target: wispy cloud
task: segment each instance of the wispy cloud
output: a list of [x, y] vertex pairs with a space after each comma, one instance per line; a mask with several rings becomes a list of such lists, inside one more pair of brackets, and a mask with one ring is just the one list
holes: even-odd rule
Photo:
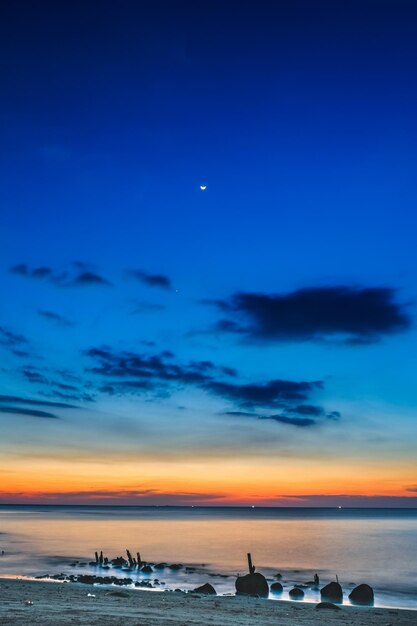
[[63, 316], [54, 312], [47, 310], [42, 310], [38, 310], [38, 314], [45, 319], [61, 327], [70, 327], [74, 326], [74, 323]]
[[159, 288], [167, 290], [170, 290], [172, 287], [171, 279], [167, 275], [163, 274], [154, 274], [144, 270], [140, 269], [132, 269], [127, 272], [129, 276], [146, 285], [152, 288]]
[[47, 266], [42, 266], [31, 268], [26, 263], [21, 263], [12, 267], [9, 271], [13, 274], [26, 278], [45, 281], [60, 287], [75, 287], [104, 286], [108, 287], [113, 284], [102, 275], [90, 268], [88, 264], [80, 262], [75, 262], [67, 270], [60, 271]]

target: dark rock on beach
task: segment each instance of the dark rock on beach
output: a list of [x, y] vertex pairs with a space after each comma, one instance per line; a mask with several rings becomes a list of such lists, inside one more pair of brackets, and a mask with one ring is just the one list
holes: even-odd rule
[[280, 593], [283, 591], [283, 587], [281, 583], [279, 582], [275, 582], [271, 584], [270, 589], [272, 592], [276, 593]]
[[300, 599], [304, 597], [304, 591], [298, 587], [295, 587], [289, 591], [289, 596], [294, 599]]
[[169, 565], [170, 566], [168, 567], [172, 570], [176, 571], [182, 568], [183, 567], [182, 564], [173, 564]]
[[163, 568], [167, 567], [167, 563], [165, 563], [161, 562], [163, 563], [158, 563], [154, 565], [154, 569], [165, 569]]
[[258, 573], [252, 573], [237, 578], [235, 583], [236, 591], [236, 595], [256, 595], [262, 597], [267, 597], [269, 594], [269, 587], [266, 578], [262, 574]]
[[323, 600], [327, 600], [331, 602], [342, 603], [343, 599], [343, 591], [341, 585], [337, 582], [332, 582], [323, 587], [320, 591], [321, 597]]
[[350, 601], [355, 604], [366, 605], [372, 605], [374, 602], [374, 593], [372, 587], [366, 584], [360, 584], [359, 586], [355, 587], [349, 595]]
[[213, 586], [209, 583], [207, 583], [194, 589], [193, 591], [197, 593], [212, 595], [217, 595], [217, 593]]
[[153, 571], [152, 567], [149, 565], [145, 565], [141, 568], [141, 572], [146, 573], [152, 573]]
[[320, 602], [314, 607], [317, 609], [326, 609], [341, 610], [340, 607], [333, 603], [329, 602]]

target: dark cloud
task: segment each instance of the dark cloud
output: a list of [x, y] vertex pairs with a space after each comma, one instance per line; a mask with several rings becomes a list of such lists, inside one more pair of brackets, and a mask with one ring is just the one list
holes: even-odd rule
[[[67, 400], [82, 402], [91, 402], [95, 399], [93, 395], [84, 391], [81, 384], [77, 385], [63, 382], [55, 377], [61, 371], [53, 370], [51, 372], [45, 369], [45, 373], [34, 366], [25, 366], [18, 369], [18, 372], [29, 382], [38, 385], [49, 386], [49, 392], [39, 392], [46, 397], [55, 397]], [[73, 377], [65, 371], [61, 374], [65, 379], [67, 378], [76, 382], [78, 377]]]
[[299, 427], [308, 427], [315, 426], [319, 423], [316, 419], [303, 417], [302, 418], [292, 417], [282, 414], [270, 415], [266, 415], [258, 414], [253, 412], [237, 411], [226, 411], [221, 414], [236, 417], [245, 417], [252, 418], [260, 420], [270, 420], [284, 424]]
[[61, 327], [70, 327], [74, 325], [74, 323], [59, 314], [46, 310], [38, 310], [38, 314], [42, 317], [56, 324]]
[[[177, 388], [191, 385], [197, 387], [242, 409], [281, 409], [281, 414], [261, 414], [244, 410], [228, 411], [223, 414], [241, 417], [250, 417], [262, 420], [270, 420], [290, 425], [302, 427], [314, 426], [327, 417], [323, 408], [310, 404], [303, 404], [316, 391], [322, 389], [323, 381], [300, 382], [277, 379], [262, 383], [252, 383], [240, 384], [220, 377], [238, 377], [237, 370], [216, 365], [210, 361], [191, 361], [180, 364], [175, 361], [175, 355], [167, 351], [154, 355], [147, 355], [124, 351], [118, 352], [106, 347], [90, 348], [85, 354], [96, 362], [88, 371], [106, 380], [97, 388], [100, 392], [113, 395], [124, 394], [149, 395], [153, 398], [169, 397]], [[337, 412], [333, 412], [331, 418], [336, 419]]]
[[20, 346], [29, 343], [26, 337], [19, 333], [14, 332], [9, 328], [4, 326], [0, 326], [0, 344], [10, 348], [15, 348], [16, 346]]
[[141, 390], [148, 390], [162, 386], [173, 385], [202, 384], [211, 379], [207, 371], [216, 369], [213, 363], [206, 361], [191, 361], [185, 364], [178, 364], [172, 360], [174, 356], [171, 352], [166, 351], [150, 356], [143, 354], [125, 351], [116, 352], [106, 347], [89, 349], [85, 354], [97, 361], [97, 365], [89, 370], [94, 373], [109, 378], [117, 379], [110, 385], [113, 389], [121, 386], [119, 378], [124, 382], [122, 387]]
[[96, 272], [91, 270], [87, 263], [77, 262], [72, 264], [68, 271], [56, 271], [49, 267], [43, 266], [34, 268], [30, 268], [27, 264], [22, 263], [15, 266], [10, 269], [11, 273], [28, 278], [45, 280], [57, 286], [64, 287], [104, 286], [111, 286], [111, 282]]
[[0, 397], [0, 404], [6, 403], [24, 405], [42, 406], [58, 408], [62, 408], [71, 409], [78, 408], [77, 406], [70, 404], [58, 402], [41, 400], [35, 399], [31, 399], [19, 396], [7, 395], [2, 394]]
[[325, 412], [323, 408], [319, 406], [311, 405], [298, 405], [289, 409], [288, 408], [288, 412], [293, 413], [300, 415], [304, 415], [318, 417], [323, 416]]
[[111, 283], [106, 279], [98, 274], [94, 272], [88, 271], [84, 271], [74, 278], [67, 286], [90, 286], [94, 285], [111, 286]]
[[238, 293], [226, 300], [210, 300], [205, 302], [214, 305], [222, 311], [228, 313], [228, 317], [217, 322], [214, 327], [215, 331], [241, 334], [252, 340], [269, 341], [304, 340], [333, 340], [355, 345], [360, 345], [376, 341], [384, 336], [407, 330], [411, 325], [411, 320], [404, 306], [395, 301], [395, 290], [391, 288], [361, 288], [349, 286], [332, 286], [326, 287], [307, 288], [284, 294]]
[[25, 264], [21, 263], [11, 268], [10, 271], [11, 273], [26, 277], [38, 279], [44, 279], [52, 275], [52, 271], [50, 267], [42, 266], [31, 269]]
[[27, 408], [22, 408], [7, 406], [0, 406], [0, 413], [10, 414], [23, 416], [27, 416], [39, 418], [58, 419], [60, 418], [57, 415], [47, 412], [39, 410]]
[[206, 383], [204, 387], [209, 392], [235, 402], [239, 405], [245, 407], [280, 407], [294, 401], [302, 401], [307, 399], [314, 390], [322, 388], [324, 384], [320, 381], [308, 382], [299, 382], [277, 379], [261, 384], [237, 384], [220, 381], [211, 381]]
[[148, 272], [144, 270], [129, 270], [128, 275], [146, 285], [150, 287], [162, 288], [163, 289], [170, 290], [172, 287], [171, 279], [167, 276], [163, 274], [153, 274]]
[[28, 339], [23, 335], [14, 331], [9, 328], [4, 326], [0, 326], [0, 346], [2, 346], [17, 357], [24, 358], [31, 356], [31, 353], [28, 349], [30, 346]]

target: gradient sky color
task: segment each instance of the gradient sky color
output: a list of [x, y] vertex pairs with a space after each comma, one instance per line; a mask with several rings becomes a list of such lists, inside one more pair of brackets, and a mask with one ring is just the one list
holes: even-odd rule
[[2, 68], [0, 171], [0, 279], [0, 502], [74, 503], [416, 506], [417, 501], [416, 296], [417, 272], [416, 232], [417, 94], [417, 6], [412, 0], [331, 2], [176, 1], [64, 2], [20, 0], [1, 4], [0, 29]]

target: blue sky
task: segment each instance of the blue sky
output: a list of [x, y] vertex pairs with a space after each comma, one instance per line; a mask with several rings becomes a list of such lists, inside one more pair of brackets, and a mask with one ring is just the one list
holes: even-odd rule
[[[345, 493], [404, 498], [415, 489], [416, 379], [415, 285], [417, 276], [416, 229], [416, 8], [413, 2], [234, 2], [41, 2], [34, 5], [24, 1], [2, 6], [1, 30], [2, 78], [0, 167], [1, 171], [0, 330], [4, 472], [12, 472], [3, 500], [34, 492], [42, 499], [52, 488], [46, 476], [53, 468], [69, 479], [53, 487], [56, 494], [91, 488], [86, 462], [108, 456], [113, 442], [121, 452], [136, 449], [153, 458], [151, 466], [126, 467], [117, 485], [104, 473], [103, 490], [133, 490], [136, 473], [149, 472], [148, 487], [162, 490], [164, 463], [178, 453], [202, 464], [196, 475], [196, 501], [224, 491], [227, 502], [247, 498], [238, 483], [224, 485], [214, 471], [212, 485], [204, 487], [203, 473], [212, 473], [212, 459], [237, 458], [245, 475], [274, 459], [332, 458], [341, 473], [327, 495]], [[274, 482], [259, 494], [268, 504], [292, 490], [275, 467]], [[292, 397], [281, 387], [266, 401], [269, 380], [311, 385]], [[369, 459], [386, 460], [383, 480], [369, 480]], [[189, 469], [178, 466], [174, 490], [186, 494]], [[77, 472], [53, 465], [60, 456], [77, 460]], [[40, 472], [39, 488], [24, 481], [30, 466]], [[256, 312], [238, 294], [263, 297]], [[319, 495], [299, 477], [295, 493]], [[347, 483], [351, 467], [362, 471], [355, 488]], [[322, 486], [325, 467], [316, 466], [317, 483]], [[254, 392], [262, 394], [262, 404], [247, 398]], [[48, 406], [45, 402], [72, 404], [71, 408]], [[54, 424], [36, 411], [54, 414]], [[132, 354], [143, 360], [131, 367]]]

